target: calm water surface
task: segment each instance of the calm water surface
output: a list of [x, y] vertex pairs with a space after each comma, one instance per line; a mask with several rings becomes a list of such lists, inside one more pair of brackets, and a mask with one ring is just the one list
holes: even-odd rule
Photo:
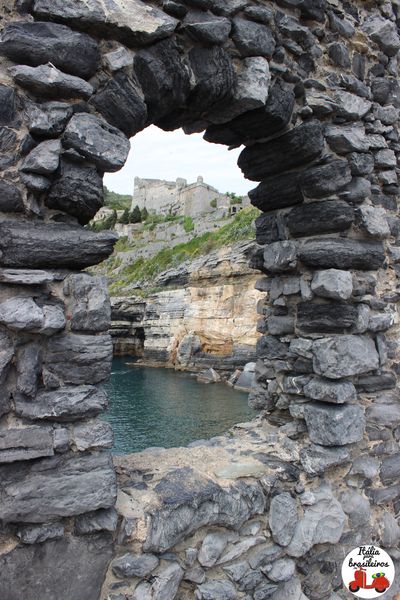
[[132, 367], [126, 364], [130, 359], [115, 358], [113, 362], [112, 376], [109, 382], [104, 386], [109, 396], [109, 410], [105, 417], [113, 426], [115, 438], [114, 453], [131, 453], [153, 446], [173, 447], [185, 445], [197, 439], [209, 438], [222, 433], [236, 423], [249, 420], [257, 414], [247, 406], [247, 394], [233, 389], [223, 384], [200, 384], [189, 374], [161, 368]]

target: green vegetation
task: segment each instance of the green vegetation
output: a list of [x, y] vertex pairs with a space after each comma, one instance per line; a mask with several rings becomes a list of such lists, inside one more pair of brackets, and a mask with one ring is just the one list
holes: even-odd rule
[[[126, 266], [114, 276], [112, 272], [108, 272], [111, 282], [110, 291], [113, 296], [123, 293], [124, 288], [138, 281], [149, 284], [157, 275], [170, 268], [175, 267], [183, 262], [208, 253], [219, 248], [232, 244], [241, 240], [252, 239], [256, 236], [253, 222], [259, 213], [258, 208], [248, 207], [238, 213], [231, 222], [216, 231], [207, 232], [200, 236], [196, 236], [188, 242], [165, 248], [149, 259], [140, 258]], [[121, 251], [119, 245], [126, 247], [127, 239], [122, 238], [117, 242], [116, 251]]]
[[130, 209], [132, 198], [130, 195], [123, 195], [109, 190], [104, 185], [104, 205], [110, 208], [117, 210], [121, 210]]
[[136, 205], [133, 210], [129, 215], [129, 223], [133, 224], [136, 223], [140, 223], [142, 220], [142, 215], [138, 205]]
[[142, 222], [145, 222], [147, 219], [149, 215], [149, 214], [146, 207], [144, 207], [141, 212], [141, 218]]
[[86, 226], [94, 232], [98, 232], [106, 230], [110, 230], [114, 229], [115, 225], [117, 222], [117, 213], [115, 208], [112, 213], [107, 217], [95, 222], [92, 222]]
[[118, 221], [121, 224], [129, 224], [129, 212], [127, 208], [126, 208], [121, 216]]
[[216, 207], [217, 209], [217, 200], [218, 199], [214, 198], [210, 201], [210, 206], [215, 209]]
[[230, 199], [230, 205], [242, 204], [243, 198], [242, 196], [239, 196], [232, 192], [226, 192], [226, 197], [227, 195]]
[[189, 233], [193, 231], [195, 227], [194, 223], [193, 218], [189, 216], [185, 216], [183, 222], [183, 226], [186, 233]]

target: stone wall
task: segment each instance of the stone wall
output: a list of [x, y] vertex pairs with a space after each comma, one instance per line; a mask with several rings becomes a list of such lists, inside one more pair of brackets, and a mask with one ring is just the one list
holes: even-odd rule
[[[336, 600], [347, 596], [340, 579], [340, 562], [348, 550], [360, 544], [380, 543], [398, 561], [399, 460], [398, 347], [398, 262], [397, 172], [399, 107], [398, 60], [398, 1], [373, 2], [330, 0], [234, 0], [141, 1], [7, 0], [1, 5], [0, 132], [1, 195], [0, 250], [1, 419], [0, 440], [1, 599], [84, 600], [252, 599]], [[98, 385], [108, 376], [110, 367], [109, 306], [104, 281], [78, 272], [110, 255], [116, 236], [82, 229], [102, 204], [102, 174], [122, 167], [129, 150], [129, 138], [151, 123], [168, 130], [183, 126], [187, 132], [205, 130], [205, 140], [230, 146], [246, 144], [238, 162], [246, 178], [260, 183], [249, 196], [264, 213], [258, 221], [259, 252], [253, 264], [267, 275], [257, 286], [267, 293], [259, 324], [258, 387], [250, 401], [265, 412], [251, 448], [227, 437], [227, 453], [237, 461], [222, 471], [206, 449], [220, 442], [200, 443], [199, 456], [152, 462], [147, 455], [125, 478], [122, 464], [116, 513], [116, 477], [107, 448], [113, 443], [108, 426], [95, 419], [108, 402]], [[113, 562], [100, 592], [112, 554], [119, 563]], [[396, 583], [385, 596], [394, 599]], [[243, 467], [239, 456], [250, 458]], [[268, 467], [266, 474], [255, 461]]]

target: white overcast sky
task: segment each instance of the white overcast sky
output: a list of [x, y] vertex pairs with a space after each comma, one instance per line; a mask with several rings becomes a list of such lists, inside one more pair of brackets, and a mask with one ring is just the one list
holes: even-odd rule
[[202, 139], [202, 134], [185, 135], [183, 131], [165, 132], [154, 126], [150, 126], [131, 139], [131, 150], [125, 166], [116, 173], [106, 174], [104, 178], [105, 185], [111, 190], [123, 194], [133, 194], [134, 177], [174, 180], [178, 177], [183, 177], [190, 183], [196, 181], [198, 175], [202, 175], [205, 182], [213, 186], [223, 193], [228, 191], [243, 195], [256, 186], [253, 182], [245, 180], [237, 164], [237, 159], [241, 149], [229, 151], [226, 146], [209, 143]]

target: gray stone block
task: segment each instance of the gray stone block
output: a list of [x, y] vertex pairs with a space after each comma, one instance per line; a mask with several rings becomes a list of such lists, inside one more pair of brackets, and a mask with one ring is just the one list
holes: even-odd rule
[[67, 125], [62, 139], [63, 145], [67, 148], [72, 148], [97, 165], [101, 170], [113, 172], [119, 170], [124, 164], [127, 158], [130, 147], [129, 141], [121, 131], [116, 128], [109, 125], [106, 121], [88, 113], [79, 113], [74, 115]]
[[137, 577], [144, 578], [149, 576], [154, 569], [156, 569], [159, 564], [159, 558], [152, 554], [136, 554], [128, 553], [114, 560], [111, 566], [114, 575], [119, 578], [126, 578]]
[[138, 0], [118, 1], [106, 5], [100, 0], [92, 0], [90, 5], [83, 3], [79, 0], [36, 0], [34, 7], [35, 16], [49, 20], [60, 20], [75, 25], [79, 24], [85, 28], [97, 32], [100, 28], [107, 36], [111, 36], [125, 44], [135, 46], [149, 44], [172, 34], [178, 24], [177, 20], [169, 16], [157, 8], [147, 6]]
[[78, 516], [75, 520], [75, 533], [78, 535], [84, 535], [102, 531], [115, 532], [117, 528], [118, 518], [118, 513], [113, 507], [108, 509], [101, 509], [97, 511]]
[[311, 284], [311, 288], [314, 293], [319, 296], [339, 300], [345, 300], [349, 299], [352, 293], [353, 289], [352, 275], [350, 272], [336, 269], [329, 269], [327, 270], [319, 271], [314, 274]]
[[22, 198], [21, 192], [16, 186], [3, 180], [0, 180], [0, 211], [5, 212], [17, 213], [24, 212], [24, 204]]
[[59, 135], [63, 132], [68, 121], [73, 114], [73, 109], [69, 104], [55, 101], [41, 104], [30, 105], [27, 110], [28, 116], [28, 127], [31, 134], [39, 136], [50, 137], [55, 135]]
[[18, 461], [31, 460], [36, 458], [54, 456], [52, 427], [27, 427], [29, 428], [10, 429], [0, 428], [0, 463], [10, 463]]
[[75, 275], [71, 275], [65, 282], [64, 292], [69, 295], [71, 299], [69, 308], [71, 317], [70, 322], [72, 331], [93, 332], [97, 332], [108, 331], [110, 325], [111, 315], [111, 308], [106, 279], [102, 277], [82, 273]]
[[288, 493], [284, 492], [273, 497], [270, 505], [269, 520], [269, 524], [272, 534], [273, 540], [278, 544], [282, 546], [288, 546], [290, 543], [294, 534], [298, 520], [297, 504], [295, 499]]
[[232, 38], [241, 55], [245, 57], [252, 56], [263, 56], [271, 58], [275, 48], [276, 42], [270, 29], [265, 25], [249, 21], [242, 18], [234, 18], [233, 25]]
[[65, 386], [53, 391], [42, 391], [37, 394], [34, 402], [30, 401], [26, 401], [22, 396], [15, 399], [15, 409], [18, 416], [34, 420], [45, 420], [65, 422], [73, 421], [96, 416], [105, 410], [108, 404], [107, 397], [103, 390], [92, 386]]
[[365, 270], [376, 270], [383, 266], [385, 259], [385, 255], [384, 248], [381, 242], [371, 242], [340, 238], [316, 238], [305, 241], [299, 249], [299, 259], [308, 266], [316, 268], [356, 269]]
[[66, 537], [60, 540], [47, 541], [40, 545], [40, 551], [36, 545], [18, 547], [1, 555], [0, 564], [2, 575], [0, 582], [0, 597], [9, 600], [51, 600], [60, 599], [99, 600], [101, 589], [107, 568], [113, 553], [112, 538], [107, 534], [101, 534], [86, 538]]
[[[72, 516], [103, 508], [113, 507], [116, 497], [116, 479], [111, 457], [108, 453], [95, 453], [87, 456], [62, 455], [38, 460], [31, 463], [19, 463], [17, 469], [14, 464], [0, 467], [0, 491], [2, 499], [0, 510], [0, 518], [6, 522], [45, 523], [63, 517]], [[18, 496], [14, 495], [18, 488]]]
[[80, 451], [108, 448], [112, 448], [114, 441], [112, 426], [109, 423], [98, 421], [91, 423], [86, 423], [72, 427], [71, 440], [73, 447]]
[[92, 86], [81, 78], [74, 76], [65, 74], [53, 66], [49, 65], [41, 65], [37, 67], [21, 66], [17, 66], [10, 68], [10, 73], [16, 83], [39, 96], [54, 98], [68, 98], [81, 97], [86, 99], [90, 97], [94, 91]]
[[154, 578], [151, 583], [145, 582], [141, 582], [136, 588], [132, 597], [132, 600], [162, 600], [175, 597], [184, 574], [184, 572], [177, 562], [171, 562], [171, 563], [157, 571]]
[[236, 589], [234, 585], [230, 581], [226, 580], [209, 579], [209, 580], [199, 586], [196, 590], [196, 596], [195, 596], [197, 600], [235, 600], [237, 597]]
[[52, 523], [54, 524], [34, 525], [30, 525], [20, 528], [17, 532], [17, 536], [23, 544], [31, 545], [32, 544], [42, 543], [48, 540], [62, 538], [64, 535], [64, 526], [60, 523]]
[[363, 438], [365, 427], [365, 421], [364, 412], [361, 406], [357, 405], [344, 405], [340, 406], [327, 404], [311, 403], [305, 405], [304, 410], [304, 416], [311, 441], [322, 446], [341, 446], [357, 442]]
[[103, 334], [97, 336], [70, 334], [65, 333], [61, 335], [50, 338], [47, 345], [47, 349], [44, 358], [44, 364], [48, 371], [65, 383], [71, 383], [76, 385], [98, 383], [107, 379], [111, 373], [112, 347], [111, 335]]
[[304, 395], [314, 400], [338, 404], [342, 404], [348, 402], [355, 402], [357, 398], [357, 394], [356, 389], [353, 383], [348, 381], [336, 382], [320, 378], [313, 378], [303, 388]]
[[33, 66], [38, 66], [49, 62], [58, 68], [68, 73], [84, 78], [93, 76], [99, 64], [100, 54], [97, 42], [91, 37], [86, 34], [73, 31], [68, 27], [56, 23], [32, 22], [15, 22], [7, 25], [2, 32], [0, 42], [0, 53], [8, 57], [16, 63], [21, 63]]
[[332, 467], [348, 463], [350, 460], [350, 453], [348, 449], [343, 447], [331, 448], [313, 444], [311, 444], [300, 451], [300, 460], [303, 467], [306, 472], [311, 475], [322, 475], [327, 470]]
[[5, 221], [0, 224], [0, 249], [2, 253], [0, 257], [0, 265], [5, 267], [22, 268], [45, 268], [50, 267], [80, 269], [100, 262], [111, 254], [118, 236], [112, 232], [104, 232], [97, 234], [87, 230], [62, 224], [21, 221]]
[[332, 379], [338, 379], [371, 371], [379, 368], [379, 357], [373, 340], [365, 336], [344, 335], [316, 340], [313, 344], [312, 350], [314, 357], [313, 361], [314, 371], [320, 375]]

